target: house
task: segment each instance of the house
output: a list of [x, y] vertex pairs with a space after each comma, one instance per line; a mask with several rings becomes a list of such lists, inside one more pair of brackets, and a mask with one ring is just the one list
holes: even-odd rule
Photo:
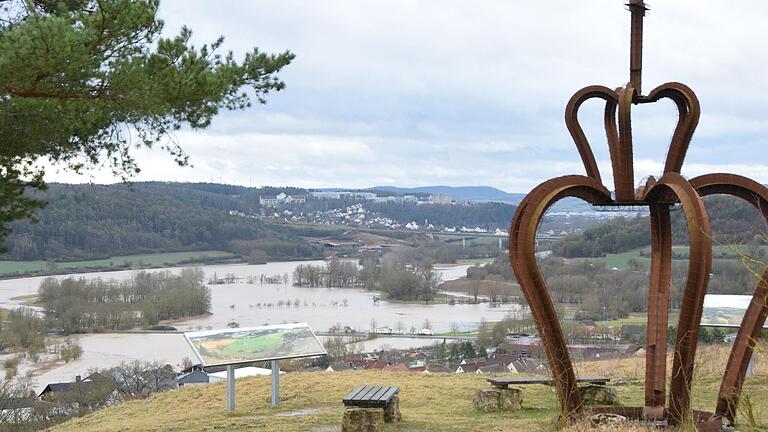
[[31, 421], [35, 421], [33, 416], [36, 416], [36, 410], [42, 409], [52, 414], [58, 405], [48, 402], [37, 400], [33, 392], [31, 396], [23, 397], [8, 397], [0, 400], [0, 424], [5, 428], [0, 428], [3, 430], [15, 430], [14, 425], [24, 426], [28, 426]]
[[451, 373], [455, 372], [455, 370], [445, 366], [433, 365], [426, 365], [423, 372], [421, 372], [425, 374], [438, 373]]
[[79, 390], [82, 390], [87, 387], [93, 385], [93, 381], [89, 379], [83, 380], [79, 374], [74, 382], [50, 383], [41, 391], [37, 398], [41, 400], [50, 400], [54, 398], [58, 395], [64, 394]]
[[288, 195], [284, 200], [285, 203], [297, 203], [297, 204], [306, 202], [306, 196], [304, 195]]
[[374, 361], [369, 363], [366, 369], [375, 369], [382, 370], [386, 367], [390, 365], [391, 365], [391, 363], [383, 360], [376, 360]]
[[487, 364], [484, 362], [480, 363], [473, 363], [459, 364], [456, 370], [456, 373], [474, 373], [478, 370], [477, 369]]
[[509, 366], [510, 372], [518, 374], [532, 374], [547, 368], [539, 361], [534, 359], [526, 358], [520, 358], [516, 360]]
[[210, 381], [208, 374], [202, 370], [194, 370], [189, 372], [180, 374], [175, 378], [176, 383], [178, 387], [200, 385], [204, 384], [208, 384]]
[[279, 202], [277, 198], [277, 197], [269, 195], [264, 195], [259, 197], [259, 202], [260, 206], [265, 207], [273, 207], [277, 206]]
[[410, 372], [410, 369], [405, 364], [401, 363], [393, 363], [395, 364], [390, 364], [382, 368], [382, 371], [391, 372]]
[[432, 204], [451, 204], [452, 200], [451, 196], [447, 194], [438, 193], [436, 194], [430, 194], [429, 197], [429, 203]]
[[627, 356], [644, 357], [646, 353], [646, 349], [645, 346], [637, 344], [632, 344], [624, 351], [624, 355]]
[[508, 373], [509, 371], [506, 366], [500, 363], [494, 364], [488, 364], [480, 367], [474, 372], [477, 374], [489, 374]]
[[488, 364], [496, 363], [503, 364], [507, 369], [511, 371], [510, 365], [521, 357], [510, 354], [497, 354], [495, 353], [488, 357]]

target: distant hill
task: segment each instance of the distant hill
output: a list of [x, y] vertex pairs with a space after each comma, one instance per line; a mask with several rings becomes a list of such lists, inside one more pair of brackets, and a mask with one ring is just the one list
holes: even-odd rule
[[447, 194], [456, 200], [465, 200], [475, 202], [498, 202], [516, 204], [520, 202], [526, 194], [524, 193], [509, 193], [493, 187], [487, 186], [461, 186], [457, 187], [449, 186], [428, 186], [409, 188], [405, 188], [393, 186], [376, 186], [369, 189], [374, 190], [390, 192], [400, 194], [414, 194], [418, 193], [437, 194]]
[[232, 215], [231, 210], [252, 213], [259, 210], [258, 199], [261, 194], [274, 194], [282, 189], [293, 193], [293, 189], [255, 188], [210, 184], [148, 182], [125, 185], [52, 184], [40, 197], [49, 204], [36, 212], [37, 223], [18, 221], [10, 224], [11, 232], [5, 244], [8, 252], [0, 255], [1, 260], [75, 260], [104, 258], [113, 256], [178, 251], [222, 250], [247, 255], [258, 251], [271, 259], [321, 256], [320, 252], [292, 230], [284, 226]]
[[[622, 253], [650, 245], [650, 223], [648, 215], [634, 218], [618, 218], [588, 228], [584, 232], [566, 237], [551, 246], [555, 255], [566, 257], [597, 257], [612, 253]], [[728, 196], [710, 196], [704, 198], [711, 226], [714, 243], [727, 245], [738, 244], [765, 244], [766, 223], [759, 212], [743, 200]], [[672, 211], [672, 219], [673, 244], [684, 245], [688, 243], [686, 224], [683, 211]]]

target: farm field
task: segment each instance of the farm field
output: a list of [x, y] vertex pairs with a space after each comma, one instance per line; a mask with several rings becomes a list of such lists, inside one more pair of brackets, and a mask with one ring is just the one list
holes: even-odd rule
[[146, 267], [169, 266], [189, 262], [202, 262], [212, 259], [234, 258], [237, 256], [228, 252], [220, 251], [195, 251], [191, 252], [179, 252], [117, 256], [105, 259], [61, 262], [31, 261], [0, 261], [0, 276], [12, 274], [38, 273], [42, 272], [53, 273], [61, 270], [92, 269], [115, 267]]

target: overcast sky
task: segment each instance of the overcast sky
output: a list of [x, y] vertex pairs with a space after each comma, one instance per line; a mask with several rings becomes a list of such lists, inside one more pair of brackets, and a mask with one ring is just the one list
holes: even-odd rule
[[[585, 173], [563, 121], [565, 103], [576, 90], [593, 83], [615, 88], [628, 81], [629, 15], [621, 0], [567, 1], [562, 0], [501, 2], [467, 1], [242, 1], [162, 0], [161, 13], [169, 36], [184, 24], [192, 28], [197, 45], [225, 35], [225, 48], [240, 56], [253, 46], [268, 52], [293, 51], [297, 59], [280, 74], [288, 88], [269, 96], [268, 104], [237, 112], [222, 113], [208, 130], [179, 132], [175, 137], [190, 155], [193, 167], [178, 168], [162, 150], [136, 152], [143, 171], [135, 180], [210, 181], [247, 185], [292, 185], [304, 187], [343, 187], [447, 185], [488, 185], [512, 192], [526, 192], [543, 180], [560, 175]], [[712, 2], [688, 1], [650, 2], [652, 10], [645, 22], [644, 91], [671, 80], [686, 83], [700, 96], [702, 116], [682, 173], [689, 176], [722, 171], [739, 173], [768, 184], [768, 8], [760, 1]], [[677, 115], [671, 101], [634, 108], [636, 184], [646, 175], [659, 175]], [[600, 102], [586, 103], [581, 116], [606, 180], [611, 177], [602, 126]], [[96, 169], [81, 177], [49, 169], [48, 181], [114, 183], [108, 172]]]

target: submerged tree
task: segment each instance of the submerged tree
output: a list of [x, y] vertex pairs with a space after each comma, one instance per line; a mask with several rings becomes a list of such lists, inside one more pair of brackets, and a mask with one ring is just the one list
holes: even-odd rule
[[[0, 244], [8, 233], [7, 222], [30, 216], [43, 203], [30, 192], [44, 188], [42, 161], [50, 161], [77, 172], [90, 165], [109, 165], [124, 181], [140, 171], [131, 154], [131, 148], [159, 146], [171, 154], [180, 166], [190, 162], [182, 148], [168, 134], [183, 127], [206, 128], [221, 109], [234, 110], [250, 107], [251, 97], [264, 104], [268, 92], [281, 90], [284, 86], [276, 74], [294, 58], [293, 53], [265, 54], [254, 48], [239, 62], [232, 53], [218, 54], [223, 38], [197, 48], [190, 43], [192, 31], [184, 27], [176, 37], [162, 38], [163, 21], [158, 18], [159, 0], [0, 0], [0, 187]], [[250, 87], [252, 96], [242, 91], [242, 87]]]

